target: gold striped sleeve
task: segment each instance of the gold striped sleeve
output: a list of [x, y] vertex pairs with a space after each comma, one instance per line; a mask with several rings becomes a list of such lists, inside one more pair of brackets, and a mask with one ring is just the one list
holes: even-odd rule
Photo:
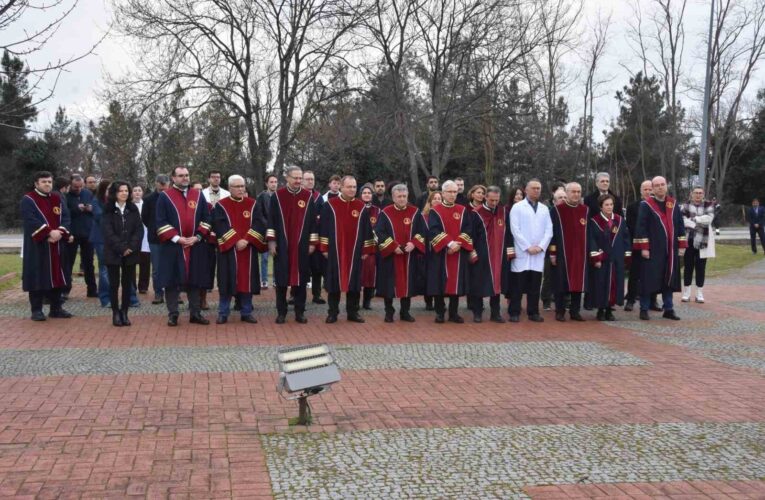
[[419, 234], [416, 234], [414, 237], [416, 240], [424, 244], [425, 242], [425, 241], [424, 237]]
[[510, 255], [515, 253], [515, 251], [514, 247], [507, 247], [506, 251], [507, 255]]
[[649, 239], [647, 238], [641, 238], [639, 239], [637, 238], [633, 240], [633, 243], [648, 243], [649, 241]]
[[367, 247], [371, 246], [375, 246], [375, 240], [373, 239], [369, 239], [364, 241], [364, 246]]
[[632, 256], [632, 252], [628, 250], [628, 251], [625, 252], [625, 256], [627, 257], [631, 257]]
[[309, 238], [309, 242], [311, 243], [315, 243], [319, 241], [319, 237], [318, 233], [310, 233]]
[[557, 249], [556, 245], [549, 245], [548, 247], [548, 251], [553, 252], [555, 252]]
[[442, 232], [434, 237], [431, 241], [431, 246], [434, 247], [437, 245], [447, 236], [445, 232]]
[[269, 238], [275, 238], [276, 236], [275, 231], [276, 230], [268, 228], [266, 232], [266, 236]]
[[329, 238], [327, 237], [320, 237], [319, 240], [320, 243], [325, 244], [329, 244]]
[[466, 242], [470, 244], [472, 244], [473, 243], [472, 239], [468, 234], [464, 233], [460, 233], [460, 237]]
[[165, 225], [160, 228], [157, 229], [157, 235], [160, 235], [170, 230], [174, 229], [173, 226], [169, 225]]
[[32, 233], [32, 237], [34, 237], [35, 236], [49, 226], [47, 224], [43, 224], [42, 226]]
[[382, 250], [394, 243], [394, 239], [393, 241], [392, 237], [388, 237], [385, 241], [380, 244], [379, 245], [379, 249]]
[[211, 226], [210, 224], [203, 221], [199, 224], [204, 228], [208, 230], [211, 230]]
[[252, 229], [249, 229], [248, 232], [249, 235], [255, 238], [259, 241], [264, 242], [265, 240], [262, 234]]
[[599, 251], [591, 251], [590, 254], [591, 257], [595, 257], [603, 253], [601, 250], [597, 250]]

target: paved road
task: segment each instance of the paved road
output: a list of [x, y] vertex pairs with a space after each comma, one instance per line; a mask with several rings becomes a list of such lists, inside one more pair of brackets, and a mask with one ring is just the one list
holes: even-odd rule
[[[732, 276], [723, 277], [705, 286], [706, 304], [681, 304], [676, 308], [684, 321], [638, 321], [636, 314], [617, 311], [618, 322], [601, 322], [557, 323], [549, 312], [544, 323], [437, 325], [419, 300], [413, 305], [416, 324], [383, 323], [379, 298], [364, 324], [324, 324], [325, 306], [310, 306], [308, 324], [275, 325], [272, 289], [256, 299], [257, 324], [189, 325], [184, 316], [180, 328], [167, 328], [162, 307], [145, 304], [132, 311], [133, 327], [111, 328], [109, 312], [85, 297], [79, 282], [68, 305], [77, 318], [34, 323], [26, 319], [28, 303], [18, 289], [0, 295], [0, 497], [120, 498], [128, 496], [159, 498], [593, 498], [765, 498], [765, 259]], [[276, 395], [276, 346], [326, 341], [334, 345], [344, 378], [333, 390], [312, 399], [315, 424], [308, 428], [289, 427], [288, 418], [296, 415], [296, 405]]]

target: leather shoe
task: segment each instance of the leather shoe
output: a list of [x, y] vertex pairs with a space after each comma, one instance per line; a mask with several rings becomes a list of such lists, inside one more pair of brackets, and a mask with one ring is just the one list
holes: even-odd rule
[[400, 316], [400, 320], [406, 322], [414, 322], [416, 321], [415, 318], [408, 313], [401, 313]]
[[482, 323], [482, 316], [480, 315], [474, 315], [473, 320], [474, 323]]
[[218, 315], [217, 319], [216, 320], [216, 324], [226, 324], [228, 320], [228, 317], [223, 315]]
[[349, 315], [347, 319], [351, 322], [361, 323], [365, 323], [365, 322], [364, 318], [357, 314], [353, 314], [355, 315]]
[[629, 311], [633, 311], [634, 306], [634, 302], [630, 301], [629, 301], [625, 304], [624, 309], [624, 311], [631, 312]]
[[492, 315], [490, 319], [492, 322], [499, 323], [504, 323], [507, 321], [500, 315]]
[[241, 316], [241, 321], [246, 323], [255, 324], [257, 323], [257, 320], [254, 316], [250, 315], [244, 315], [246, 316]]
[[384, 322], [389, 323], [393, 323], [394, 321], [393, 317], [393, 313], [386, 313], [384, 318]]
[[543, 318], [538, 314], [533, 315], [529, 316], [529, 320], [533, 322], [544, 322], [544, 318]]
[[131, 326], [131, 323], [128, 316], [128, 312], [127, 309], [124, 309], [120, 311], [120, 315], [122, 326]]
[[276, 324], [284, 324], [286, 321], [286, 317], [282, 315], [278, 315], [275, 321]]
[[151, 303], [156, 305], [164, 303], [164, 298], [160, 296], [154, 298]]
[[189, 322], [195, 324], [205, 325], [209, 325], [210, 322], [205, 317], [200, 314], [195, 315], [191, 316]]
[[605, 315], [605, 320], [608, 321], [616, 321], [616, 319], [612, 311], [610, 310], [606, 310]]
[[455, 323], [460, 324], [464, 323], [464, 319], [461, 316], [457, 315], [456, 316], [450, 317], [449, 316], [449, 321]]
[[605, 311], [604, 311], [601, 309], [599, 309], [597, 313], [596, 319], [599, 321], [605, 321]]
[[309, 321], [305, 317], [303, 313], [296, 313], [295, 315], [295, 319], [297, 323], [301, 324], [305, 324]]
[[67, 319], [73, 317], [73, 315], [67, 311], [63, 309], [58, 309], [60, 310], [50, 312], [48, 316], [51, 318]]
[[178, 315], [176, 314], [171, 314], [173, 315], [169, 315], [167, 325], [171, 327], [179, 326], [178, 325]]
[[564, 312], [557, 312], [556, 311], [555, 316], [556, 321], [564, 322], [566, 321]]
[[312, 299], [312, 303], [317, 304], [326, 304], [326, 300], [320, 297], [316, 297]]
[[680, 320], [681, 318], [677, 316], [674, 310], [668, 310], [663, 312], [663, 318], [673, 320]]
[[119, 311], [113, 311], [112, 320], [112, 325], [116, 327], [120, 327], [123, 326], [121, 318], [121, 315]]
[[586, 320], [581, 316], [581, 314], [577, 312], [578, 313], [570, 313], [570, 319], [574, 321], [578, 321], [581, 322]]
[[519, 323], [520, 321], [520, 317], [517, 315], [510, 315], [509, 317], [509, 321], [512, 323]]
[[31, 314], [31, 320], [36, 321], [46, 321], [47, 318], [46, 318], [45, 314], [41, 311], [36, 311]]
[[445, 322], [444, 316], [440, 315], [437, 315], [435, 319], [435, 322], [440, 324]]
[[644, 321], [650, 320], [650, 317], [648, 311], [642, 310], [641, 309], [639, 317], [641, 321], [642, 320], [646, 320]]
[[335, 315], [330, 315], [326, 317], [325, 323], [331, 324], [332, 323], [336, 323], [337, 321], [337, 316]]

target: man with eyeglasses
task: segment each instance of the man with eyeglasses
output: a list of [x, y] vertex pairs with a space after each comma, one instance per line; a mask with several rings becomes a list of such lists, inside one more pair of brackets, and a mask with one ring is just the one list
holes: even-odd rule
[[157, 202], [156, 213], [157, 234], [161, 244], [158, 276], [159, 286], [165, 290], [165, 296], [168, 313], [168, 326], [178, 326], [178, 306], [180, 291], [185, 290], [189, 299], [190, 323], [206, 325], [210, 323], [201, 313], [201, 288], [207, 289], [211, 285], [206, 251], [199, 243], [208, 237], [211, 231], [210, 216], [207, 202], [200, 190], [189, 188], [190, 180], [188, 168], [181, 166], [176, 166], [171, 173], [172, 186], [160, 194]]
[[238, 175], [231, 175], [228, 180], [230, 196], [220, 199], [213, 210], [213, 226], [218, 242], [218, 284], [220, 296], [217, 324], [227, 323], [230, 310], [231, 297], [239, 298], [241, 321], [248, 323], [258, 323], [253, 314], [252, 296], [260, 293], [260, 280], [257, 254], [267, 249], [265, 238], [265, 221], [257, 215], [255, 199], [246, 196], [245, 179]]
[[305, 317], [306, 285], [311, 277], [311, 266], [310, 257], [318, 243], [315, 207], [312, 192], [302, 188], [303, 173], [301, 167], [290, 166], [285, 169], [286, 186], [277, 190], [271, 198], [268, 213], [268, 226], [266, 238], [268, 242], [268, 251], [273, 258], [277, 313], [276, 324], [285, 324], [288, 308], [287, 293], [288, 287], [292, 287], [294, 294], [294, 302], [295, 318], [298, 323], [308, 323]]

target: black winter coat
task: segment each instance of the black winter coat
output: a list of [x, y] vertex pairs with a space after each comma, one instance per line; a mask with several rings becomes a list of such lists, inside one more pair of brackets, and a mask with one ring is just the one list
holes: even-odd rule
[[140, 213], [136, 205], [128, 201], [123, 215], [113, 201], [107, 203], [102, 216], [101, 223], [104, 241], [104, 262], [107, 266], [112, 265], [121, 265], [123, 261], [123, 253], [128, 249], [132, 250], [131, 254], [124, 258], [124, 264], [138, 264], [140, 255], [144, 229]]

